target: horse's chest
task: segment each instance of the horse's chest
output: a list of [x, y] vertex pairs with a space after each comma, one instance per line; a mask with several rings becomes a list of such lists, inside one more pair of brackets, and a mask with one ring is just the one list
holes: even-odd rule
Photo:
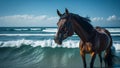
[[84, 43], [82, 46], [81, 44], [81, 48], [80, 46], [81, 51], [88, 53], [90, 53], [92, 50], [92, 44], [89, 42]]

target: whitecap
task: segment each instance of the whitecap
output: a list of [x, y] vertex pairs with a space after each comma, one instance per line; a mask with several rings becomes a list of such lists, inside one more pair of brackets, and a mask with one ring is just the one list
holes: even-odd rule
[[113, 32], [120, 32], [120, 28], [106, 28], [108, 31]]
[[57, 28], [46, 28], [48, 29], [44, 29], [43, 32], [57, 32]]
[[0, 34], [0, 36], [54, 36], [56, 34]]
[[[39, 46], [44, 48], [45, 47], [49, 47], [54, 48], [58, 47], [67, 48], [79, 48], [79, 40], [69, 40], [63, 41], [63, 44], [62, 45], [58, 45], [54, 42], [55, 41], [51, 39], [45, 40], [30, 40], [20, 39], [22, 40], [18, 40], [6, 41], [0, 41], [0, 47], [17, 47], [18, 48], [22, 46], [23, 45], [28, 45], [34, 47], [35, 47]], [[120, 41], [115, 41], [114, 40], [113, 45], [115, 48], [115, 50], [120, 50]]]

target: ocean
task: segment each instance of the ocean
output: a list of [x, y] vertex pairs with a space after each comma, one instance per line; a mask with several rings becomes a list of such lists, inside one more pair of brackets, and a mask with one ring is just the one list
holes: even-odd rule
[[[53, 41], [54, 37], [57, 30], [57, 28], [55, 27], [0, 27], [0, 68], [83, 68], [83, 65], [81, 57], [79, 53], [79, 44], [80, 38], [75, 34], [71, 37], [70, 37], [65, 40], [64, 40], [62, 45], [58, 45]], [[115, 56], [117, 56], [118, 57], [114, 59], [114, 68], [120, 68], [120, 28], [118, 27], [114, 28], [106, 27], [110, 32], [112, 36], [113, 42], [114, 51], [113, 51]], [[94, 66], [95, 68], [99, 68], [100, 66], [100, 64], [98, 56], [97, 55]], [[86, 55], [87, 63], [87, 67], [89, 68], [90, 59], [90, 55], [88, 54]], [[103, 63], [103, 68], [104, 66], [104, 61]]]

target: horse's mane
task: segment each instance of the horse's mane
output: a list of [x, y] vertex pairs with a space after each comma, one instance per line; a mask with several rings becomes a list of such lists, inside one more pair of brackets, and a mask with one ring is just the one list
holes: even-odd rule
[[81, 25], [82, 28], [89, 33], [91, 33], [94, 28], [93, 27], [90, 23], [91, 21], [88, 17], [84, 17], [80, 16], [77, 14], [70, 13], [71, 16], [77, 21], [79, 25]]

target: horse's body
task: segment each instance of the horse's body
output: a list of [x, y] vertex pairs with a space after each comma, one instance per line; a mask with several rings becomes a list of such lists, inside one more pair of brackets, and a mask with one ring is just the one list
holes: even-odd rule
[[107, 62], [112, 59], [110, 55], [111, 55], [111, 53], [112, 39], [109, 32], [110, 31], [108, 31], [105, 29], [99, 28], [101, 27], [93, 28], [93, 27], [89, 22], [91, 21], [87, 18], [82, 17], [76, 14], [71, 13], [70, 14], [66, 8], [66, 13], [62, 14], [57, 10], [57, 12], [60, 17], [60, 19], [58, 23], [57, 22], [58, 26], [58, 31], [55, 38], [55, 42], [59, 44], [62, 44], [62, 41], [68, 37], [73, 35], [74, 33], [75, 32], [81, 39], [79, 46], [80, 48], [80, 53], [82, 57], [84, 65], [84, 68], [86, 68], [86, 63], [85, 54], [89, 53], [89, 55], [90, 53], [92, 58], [90, 64], [90, 68], [93, 68], [94, 61], [96, 56], [96, 54], [98, 54], [100, 59], [101, 65], [102, 68], [102, 59], [101, 55], [102, 51], [106, 51], [105, 58], [105, 64], [109, 66], [107, 67], [111, 67], [111, 62]]
[[[85, 41], [85, 42], [81, 40], [80, 43], [80, 50], [86, 53], [97, 52], [95, 53], [100, 53], [102, 51], [106, 50], [106, 48], [108, 48], [110, 43], [110, 39], [111, 40], [109, 36], [105, 31], [105, 30], [101, 28], [101, 30], [94, 29], [96, 30], [94, 35], [89, 41]], [[104, 40], [104, 41], [103, 42], [103, 40]], [[104, 46], [105, 45], [107, 46]]]
[[[107, 54], [110, 49], [111, 45], [112, 46], [111, 42], [112, 44], [112, 39], [109, 32], [107, 30], [100, 28], [99, 29], [101, 30], [96, 29], [97, 33], [96, 31], [96, 35], [92, 38], [92, 41], [88, 42], [84, 42], [81, 40], [79, 45], [80, 49], [80, 53], [82, 57], [84, 65], [85, 68], [86, 66], [85, 54], [89, 53], [89, 55], [90, 53], [93, 58], [93, 62], [94, 60], [96, 56], [97, 53], [100, 59], [100, 63], [101, 63], [100, 67], [102, 67], [102, 55], [101, 57], [102, 51], [105, 51], [106, 49], [105, 59], [107, 56]], [[111, 63], [110, 63], [106, 61], [104, 62], [110, 66], [108, 67], [111, 67]], [[94, 63], [92, 62], [91, 62], [92, 65]], [[90, 67], [92, 68], [94, 66]], [[110, 60], [109, 58], [108, 60]], [[110, 62], [112, 62], [111, 60]]]

